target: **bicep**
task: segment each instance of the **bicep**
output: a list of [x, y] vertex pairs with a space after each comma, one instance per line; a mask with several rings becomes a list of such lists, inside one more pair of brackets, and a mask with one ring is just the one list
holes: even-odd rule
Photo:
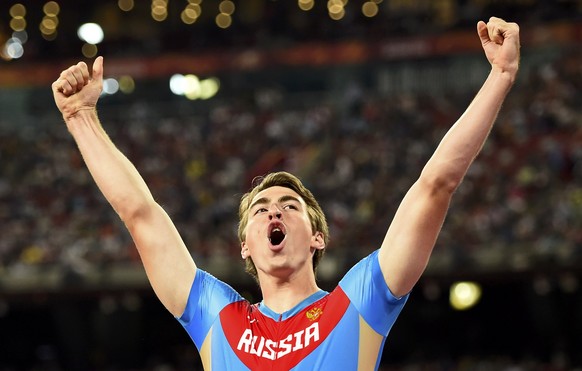
[[445, 218], [451, 198], [451, 191], [441, 188], [435, 187], [421, 178], [413, 185], [403, 199], [387, 232], [379, 253], [380, 266], [388, 286], [395, 295], [400, 296], [410, 292], [426, 268], [430, 255], [435, 244]]
[[157, 296], [164, 306], [175, 316], [179, 316], [184, 311], [196, 270], [195, 264], [179, 233], [167, 214], [159, 204], [153, 203], [142, 213], [126, 223], [138, 250], [148, 278]]

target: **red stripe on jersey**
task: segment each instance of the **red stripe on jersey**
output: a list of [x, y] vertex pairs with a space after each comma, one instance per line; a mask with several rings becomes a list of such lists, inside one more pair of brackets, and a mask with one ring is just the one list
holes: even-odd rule
[[283, 321], [276, 321], [262, 314], [256, 306], [244, 301], [232, 303], [224, 308], [220, 314], [220, 319], [226, 338], [234, 352], [243, 363], [252, 370], [265, 370], [269, 369], [288, 370], [294, 367], [320, 345], [337, 325], [349, 306], [349, 300], [339, 285], [334, 291], [321, 299], [308, 306], [295, 315]]

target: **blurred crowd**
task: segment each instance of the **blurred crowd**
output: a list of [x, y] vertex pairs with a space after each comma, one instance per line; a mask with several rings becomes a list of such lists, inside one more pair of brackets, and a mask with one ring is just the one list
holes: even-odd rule
[[[360, 88], [349, 89], [339, 101], [327, 100], [325, 94], [300, 106], [287, 107], [286, 92], [276, 88], [257, 89], [248, 99], [227, 99], [210, 104], [207, 112], [197, 115], [163, 114], [160, 119], [149, 102], [133, 102], [130, 107], [104, 107], [103, 124], [115, 143], [129, 157], [147, 181], [156, 199], [170, 214], [199, 266], [212, 270], [229, 267], [241, 258], [236, 234], [239, 197], [248, 190], [254, 177], [275, 170], [286, 170], [299, 175], [317, 197], [328, 216], [331, 233], [327, 264], [321, 265], [322, 278], [335, 280], [360, 257], [379, 247], [387, 227], [406, 190], [412, 185], [443, 135], [470, 102], [475, 93], [411, 94], [388, 95]], [[582, 258], [582, 114], [579, 107], [582, 88], [581, 54], [572, 52], [522, 75], [505, 103], [490, 138], [456, 194], [429, 267], [429, 272], [476, 271], [511, 271], [580, 266]], [[53, 113], [37, 118], [42, 124], [29, 129], [0, 131], [0, 275], [10, 276], [57, 267], [78, 277], [117, 264], [141, 264], [127, 232], [95, 186], [66, 128]]]

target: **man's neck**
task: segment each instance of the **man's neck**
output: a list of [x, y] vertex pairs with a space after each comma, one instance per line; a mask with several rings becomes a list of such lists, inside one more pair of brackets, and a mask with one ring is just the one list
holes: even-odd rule
[[299, 277], [290, 277], [285, 280], [270, 276], [261, 277], [260, 284], [263, 299], [263, 303], [272, 310], [277, 313], [283, 313], [291, 309], [308, 297], [320, 290], [315, 281], [314, 275], [302, 275]]

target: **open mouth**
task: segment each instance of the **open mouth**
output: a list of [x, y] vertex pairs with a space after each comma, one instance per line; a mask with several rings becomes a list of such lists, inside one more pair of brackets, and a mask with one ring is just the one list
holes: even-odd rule
[[271, 244], [275, 246], [280, 244], [284, 239], [285, 238], [285, 234], [279, 227], [275, 227], [271, 231], [269, 235], [269, 240]]

